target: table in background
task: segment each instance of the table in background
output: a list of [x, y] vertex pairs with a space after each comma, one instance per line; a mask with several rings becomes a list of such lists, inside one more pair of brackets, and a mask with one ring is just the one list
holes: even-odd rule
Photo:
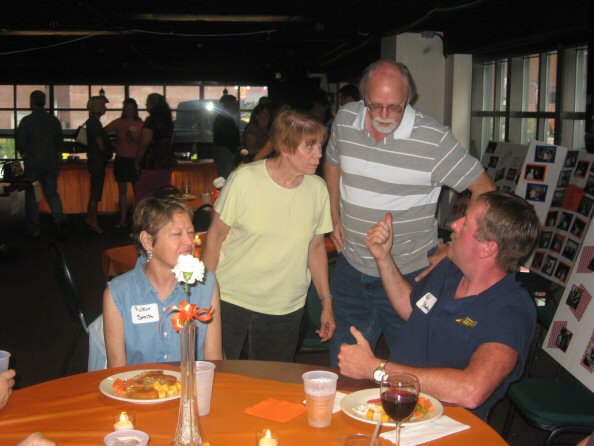
[[[110, 248], [104, 251], [102, 255], [102, 262], [104, 275], [106, 279], [108, 279], [129, 271], [134, 268], [138, 257], [138, 253], [134, 245], [119, 246], [121, 247]], [[336, 249], [334, 244], [329, 238], [325, 238], [325, 245], [329, 258], [336, 254]], [[204, 235], [201, 235], [201, 239], [204, 247], [206, 239]]]
[[[180, 370], [174, 366], [161, 364], [136, 366], [92, 372], [59, 379], [15, 391], [7, 406], [0, 414], [0, 445], [14, 445], [29, 432], [41, 431], [61, 446], [83, 446], [102, 444], [103, 437], [112, 430], [112, 416], [125, 410], [136, 414], [136, 429], [146, 431], [151, 437], [150, 446], [169, 446], [176, 427], [179, 404], [178, 400], [154, 404], [133, 404], [112, 399], [100, 394], [98, 387], [104, 378], [123, 371], [148, 368], [153, 369]], [[355, 420], [340, 412], [334, 415], [331, 426], [322, 430], [308, 426], [306, 412], [286, 423], [279, 423], [243, 414], [244, 409], [270, 397], [300, 403], [304, 398], [301, 374], [306, 371], [323, 368], [311, 365], [257, 361], [213, 361], [217, 364], [210, 414], [201, 418], [201, 425], [206, 437], [213, 446], [250, 446], [255, 444], [255, 432], [263, 428], [268, 428], [278, 432], [281, 446], [334, 446], [340, 435], [359, 432], [371, 433], [375, 426]], [[447, 406], [444, 413], [456, 420], [471, 426], [468, 430], [431, 442], [430, 446], [483, 446], [507, 444], [493, 429], [466, 409]], [[339, 389], [347, 392], [376, 386], [367, 381], [356, 381], [341, 376], [338, 383]], [[384, 440], [381, 445], [392, 445]]]
[[[58, 181], [58, 190], [62, 201], [64, 212], [68, 214], [83, 214], [87, 212], [90, 189], [90, 176], [85, 162], [71, 162], [61, 164], [61, 171]], [[192, 186], [191, 193], [197, 195], [210, 192], [213, 188], [212, 184], [216, 176], [216, 169], [214, 163], [208, 160], [197, 162], [180, 162], [176, 165], [172, 174], [171, 183], [181, 190], [182, 181], [189, 180]], [[99, 203], [98, 211], [104, 213], [114, 213], [119, 211], [118, 205], [119, 195], [118, 186], [114, 176], [113, 162], [108, 162], [102, 198]], [[39, 209], [43, 212], [50, 212], [49, 206], [42, 193]], [[134, 203], [132, 187], [129, 183], [128, 188], [128, 203]]]

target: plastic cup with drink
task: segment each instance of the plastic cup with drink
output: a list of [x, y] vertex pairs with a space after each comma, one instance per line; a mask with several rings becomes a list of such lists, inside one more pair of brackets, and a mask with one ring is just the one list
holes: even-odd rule
[[202, 416], [209, 414], [211, 403], [212, 390], [214, 378], [215, 364], [205, 361], [195, 361], [194, 371], [195, 377], [195, 387], [197, 394], [199, 415]]
[[335, 373], [326, 371], [311, 371], [303, 374], [304, 388], [306, 396], [306, 402], [308, 418], [308, 424], [313, 427], [321, 428], [331, 425], [334, 402], [336, 393], [336, 386], [338, 377]]

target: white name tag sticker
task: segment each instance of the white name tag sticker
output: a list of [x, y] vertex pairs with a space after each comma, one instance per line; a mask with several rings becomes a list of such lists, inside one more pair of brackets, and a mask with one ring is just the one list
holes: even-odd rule
[[159, 313], [157, 304], [149, 304], [145, 305], [132, 305], [131, 310], [132, 322], [135, 324], [139, 324], [150, 323], [159, 321]]
[[431, 293], [427, 293], [420, 299], [416, 302], [416, 305], [423, 313], [428, 314], [429, 312], [437, 301], [437, 298], [433, 295]]

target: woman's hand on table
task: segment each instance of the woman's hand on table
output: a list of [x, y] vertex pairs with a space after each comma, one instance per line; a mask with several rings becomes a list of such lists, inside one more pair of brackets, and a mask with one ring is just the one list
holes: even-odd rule
[[331, 339], [336, 329], [336, 324], [333, 311], [332, 298], [325, 298], [322, 303], [323, 307], [321, 316], [320, 321], [321, 322], [320, 329], [316, 330], [316, 332], [320, 337], [321, 342], [325, 342]]
[[56, 443], [49, 439], [45, 437], [40, 432], [36, 432], [31, 434], [16, 445], [19, 446], [56, 446]]
[[0, 410], [6, 405], [12, 392], [12, 387], [14, 386], [15, 382], [14, 378], [16, 374], [15, 370], [10, 369], [0, 374]]

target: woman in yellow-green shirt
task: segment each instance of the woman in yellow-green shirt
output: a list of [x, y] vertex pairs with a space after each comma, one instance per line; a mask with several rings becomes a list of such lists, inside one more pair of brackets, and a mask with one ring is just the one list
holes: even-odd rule
[[223, 334], [223, 344], [227, 359], [238, 359], [245, 347], [249, 359], [263, 360], [292, 361], [296, 351], [307, 292], [312, 279], [323, 304], [319, 334], [323, 342], [329, 340], [336, 329], [328, 280], [328, 266], [323, 234], [333, 231], [332, 226], [328, 193], [325, 182], [314, 174], [322, 156], [322, 146], [327, 137], [326, 129], [310, 115], [293, 110], [286, 110], [277, 116], [271, 130], [271, 141], [278, 155], [273, 158], [248, 164], [233, 172], [228, 179], [216, 203], [213, 221], [208, 232], [204, 261], [209, 270], [215, 271], [220, 285]]

